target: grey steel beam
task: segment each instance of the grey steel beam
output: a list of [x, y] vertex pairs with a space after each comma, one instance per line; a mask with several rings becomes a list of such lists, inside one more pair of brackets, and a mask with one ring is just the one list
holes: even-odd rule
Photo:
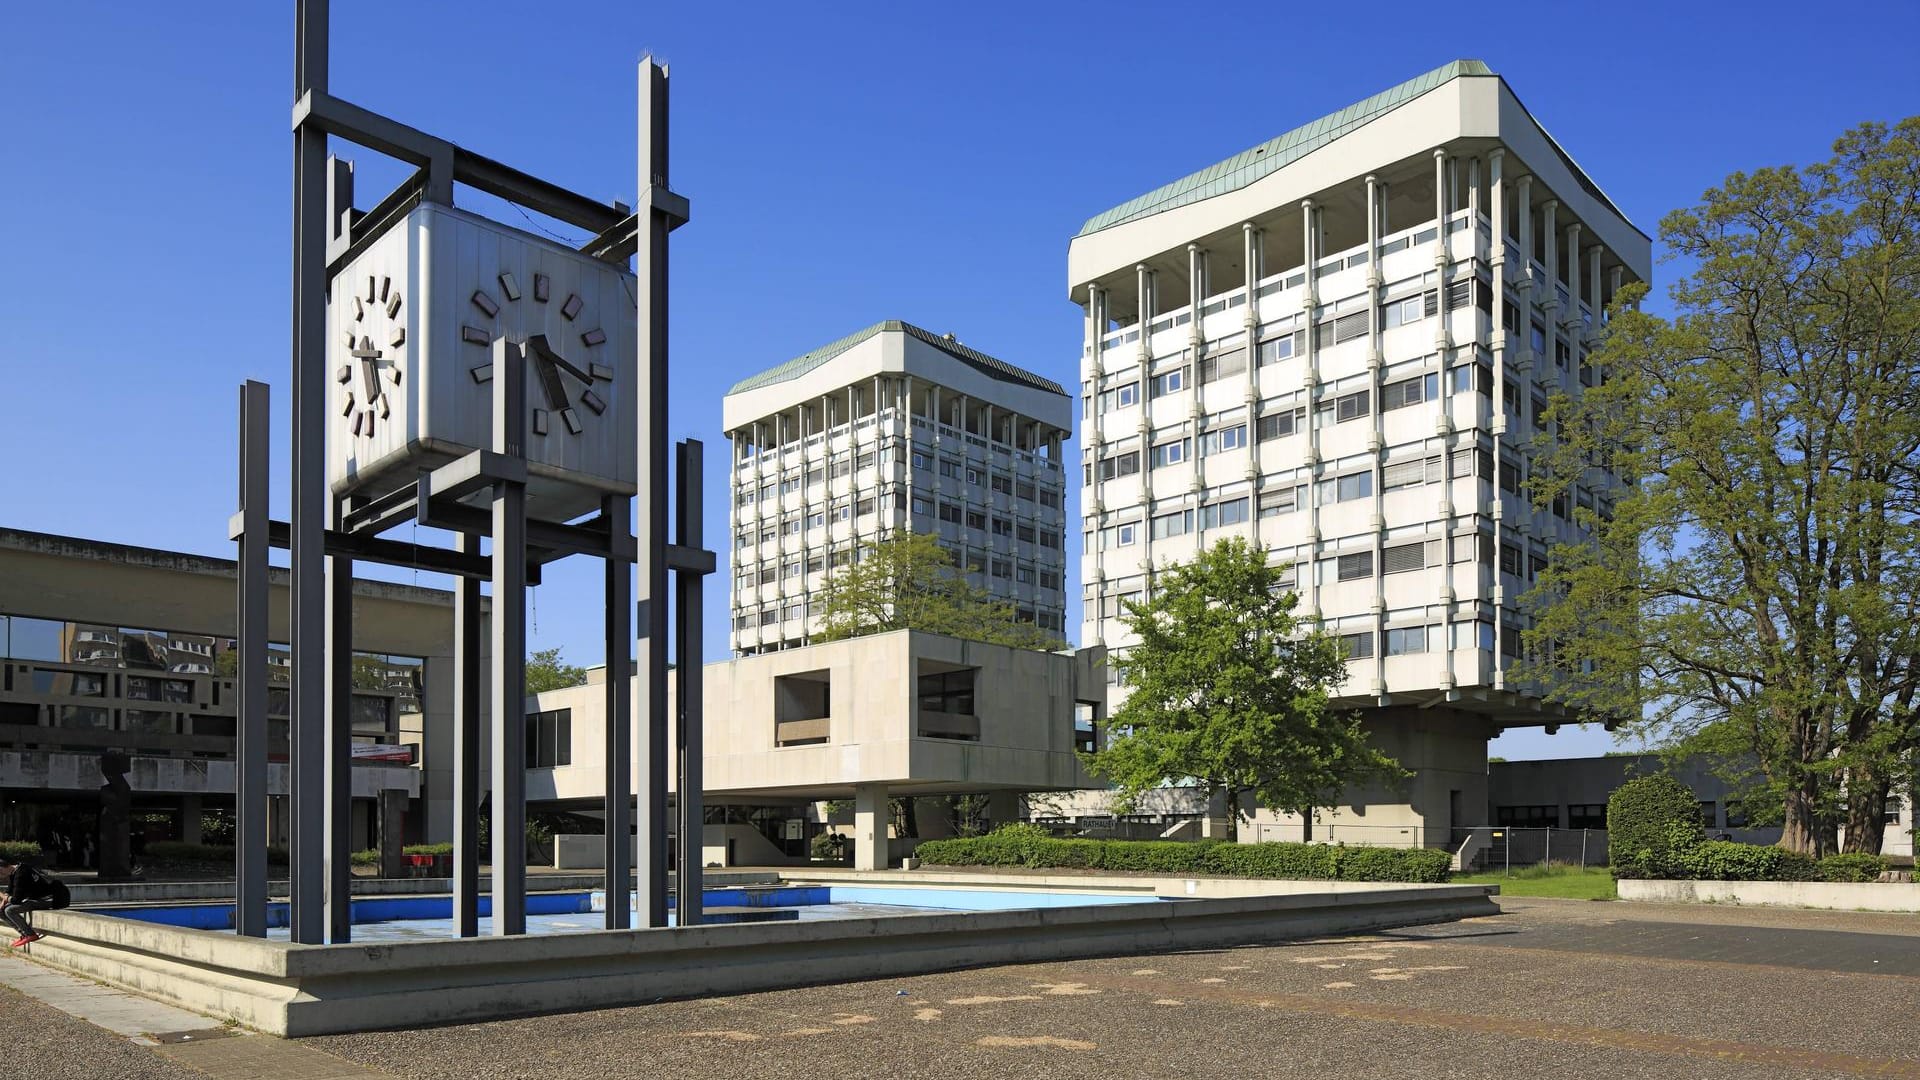
[[296, 130], [310, 129], [338, 137], [428, 170], [428, 198], [451, 206], [450, 183], [460, 182], [596, 234], [614, 227], [629, 213], [625, 208], [592, 199], [331, 95], [322, 89], [299, 98], [293, 117]]
[[645, 220], [637, 262], [637, 361], [641, 369], [637, 477], [641, 513], [637, 533], [638, 709], [642, 731], [639, 747], [639, 794], [636, 807], [638, 850], [636, 910], [642, 927], [667, 926], [667, 795], [669, 764], [667, 689], [668, 584], [665, 551], [669, 541], [668, 422], [668, 237], [673, 221], [645, 195], [668, 184], [668, 71], [649, 56], [640, 62], [638, 74], [638, 186], [643, 195], [640, 212]]
[[337, 944], [351, 941], [351, 851], [350, 832], [352, 815], [351, 758], [352, 749], [353, 559], [343, 555], [328, 556], [328, 581], [326, 615], [328, 647], [327, 664], [327, 718], [325, 749], [326, 816], [323, 829], [325, 846], [323, 899], [328, 942]]
[[236, 802], [235, 811], [236, 932], [242, 936], [265, 938], [267, 929], [268, 767], [267, 733], [268, 543], [267, 530], [270, 462], [269, 387], [251, 379], [241, 386], [240, 409], [237, 604]]
[[[676, 787], [680, 837], [676, 881], [677, 924], [681, 927], [695, 926], [703, 920], [703, 720], [702, 609], [703, 575], [697, 571], [679, 570], [675, 572], [677, 758], [678, 766]], [[697, 440], [684, 440], [677, 445], [677, 494], [675, 512], [678, 546], [698, 550], [702, 539], [702, 444]]]
[[[458, 937], [477, 936], [479, 844], [478, 837], [480, 795], [481, 697], [481, 590], [479, 578], [465, 577], [455, 583], [454, 609], [453, 794], [453, 917]], [[464, 533], [455, 539], [462, 554], [480, 559], [480, 538]]]
[[[345, 555], [361, 560], [458, 576], [486, 579], [491, 575], [491, 566], [487, 559], [438, 548], [323, 529], [321, 540], [326, 553]], [[290, 547], [292, 530], [287, 522], [268, 521], [267, 528], [270, 547], [286, 549]]]
[[[631, 926], [630, 893], [632, 866], [632, 753], [631, 666], [629, 655], [632, 639], [631, 614], [632, 571], [628, 558], [609, 555], [605, 560], [605, 637], [606, 647], [604, 747], [605, 835], [604, 862], [605, 928], [626, 929]], [[630, 498], [610, 496], [603, 500], [601, 517], [608, 523], [615, 548], [627, 537], [631, 512]]]
[[[493, 601], [490, 612], [492, 741], [490, 758], [492, 918], [494, 936], [519, 935], [525, 933], [525, 818], [526, 752], [525, 707], [526, 522], [524, 485], [504, 480], [494, 484], [492, 506]], [[525, 347], [503, 339], [494, 343], [493, 418], [493, 451], [511, 458], [525, 457]]]
[[[292, 467], [290, 544], [291, 744], [290, 938], [296, 943], [319, 944], [324, 938], [325, 692], [324, 573], [328, 494], [325, 481], [326, 372], [325, 368], [326, 172], [326, 134], [317, 126], [298, 126], [293, 134], [292, 353]], [[328, 40], [328, 0], [297, 0], [294, 100], [327, 94]]]

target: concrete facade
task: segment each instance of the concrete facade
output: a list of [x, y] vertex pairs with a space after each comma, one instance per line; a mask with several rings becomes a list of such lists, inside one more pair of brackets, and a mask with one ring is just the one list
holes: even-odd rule
[[861, 546], [897, 530], [937, 535], [973, 584], [1014, 607], [1017, 617], [1060, 635], [1065, 631], [1065, 476], [1060, 449], [1071, 434], [1071, 403], [1061, 386], [960, 343], [903, 322], [880, 323], [738, 383], [723, 400], [723, 424], [732, 446], [729, 495], [733, 558], [731, 639], [735, 653], [750, 654], [806, 644], [822, 623], [814, 599], [834, 569], [856, 560]]
[[[1608, 513], [1616, 478], [1597, 470], [1565, 502], [1537, 510], [1522, 492], [1531, 444], [1552, 393], [1577, 394], [1599, 376], [1586, 357], [1618, 290], [1650, 276], [1650, 244], [1484, 64], [1460, 60], [1093, 218], [1069, 246], [1068, 290], [1085, 315], [1082, 359], [1084, 642], [1127, 649], [1122, 603], [1148, 594], [1154, 574], [1231, 535], [1257, 543], [1291, 570], [1302, 613], [1345, 639], [1352, 657], [1342, 697], [1364, 711], [1381, 744], [1419, 774], [1405, 791], [1358, 793], [1327, 815], [1327, 824], [1385, 826], [1436, 844], [1485, 806], [1484, 745], [1500, 728], [1567, 721], [1505, 675], [1526, 624], [1518, 604], [1553, 543], [1581, 536], [1580, 515]], [[1262, 811], [1253, 833], [1298, 839], [1300, 825]]]
[[[1105, 685], [1103, 650], [1052, 653], [965, 641], [914, 631], [899, 631], [743, 657], [707, 665], [703, 672], [706, 714], [704, 741], [705, 798], [710, 803], [800, 808], [816, 800], [851, 799], [856, 805], [856, 866], [882, 868], [888, 859], [885, 813], [888, 798], [1001, 791], [1022, 792], [1083, 788], [1095, 782], [1082, 768], [1075, 750], [1090, 748], [1097, 731], [1082, 715], [1097, 716]], [[603, 798], [604, 694], [597, 682], [536, 695], [533, 712], [565, 718], [567, 763], [529, 769], [527, 791], [532, 806], [593, 812]], [[707, 845], [726, 837], [709, 824]]]

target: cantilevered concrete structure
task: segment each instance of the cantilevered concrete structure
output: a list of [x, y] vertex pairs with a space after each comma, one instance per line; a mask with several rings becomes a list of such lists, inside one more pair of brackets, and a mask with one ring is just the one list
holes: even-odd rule
[[973, 583], [1013, 606], [1018, 617], [1050, 631], [1064, 632], [1064, 490], [1061, 444], [1071, 435], [1071, 402], [1061, 386], [945, 336], [896, 320], [870, 326], [736, 384], [724, 399], [724, 426], [733, 447], [730, 487], [733, 564], [732, 642], [736, 653], [749, 654], [803, 645], [821, 624], [813, 601], [832, 570], [855, 559], [862, 544], [897, 530], [937, 534]]
[[[1587, 360], [1609, 304], [1624, 285], [1649, 278], [1651, 245], [1485, 63], [1461, 59], [1092, 217], [1069, 245], [1069, 293], [1086, 315], [1082, 358], [1085, 643], [1127, 648], [1120, 605], [1151, 590], [1153, 574], [1228, 536], [1247, 537], [1292, 567], [1302, 611], [1344, 637], [1352, 658], [1343, 697], [1365, 710], [1378, 743], [1417, 773], [1403, 790], [1353, 793], [1333, 819], [1443, 845], [1486, 806], [1485, 741], [1502, 728], [1567, 721], [1506, 676], [1526, 624], [1517, 604], [1554, 543], [1581, 535], [1580, 515], [1610, 513], [1616, 478], [1595, 470], [1567, 501], [1536, 511], [1522, 489], [1550, 396], [1580, 391], [1602, 375]], [[1299, 820], [1261, 812], [1249, 838], [1300, 838]]]

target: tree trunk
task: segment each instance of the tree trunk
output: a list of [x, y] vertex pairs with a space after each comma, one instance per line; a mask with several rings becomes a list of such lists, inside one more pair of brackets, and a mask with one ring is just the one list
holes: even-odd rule
[[1819, 836], [1821, 825], [1819, 819], [1816, 788], [1812, 782], [1804, 780], [1788, 790], [1785, 798], [1782, 836], [1778, 845], [1788, 850], [1815, 856], [1819, 853]]
[[1303, 842], [1311, 842], [1313, 838], [1313, 808], [1309, 806], [1300, 811], [1303, 823]]
[[1847, 817], [1843, 851], [1879, 854], [1884, 841], [1885, 813], [1890, 785], [1882, 780], [1876, 780], [1871, 771], [1862, 765], [1849, 770], [1847, 788]]

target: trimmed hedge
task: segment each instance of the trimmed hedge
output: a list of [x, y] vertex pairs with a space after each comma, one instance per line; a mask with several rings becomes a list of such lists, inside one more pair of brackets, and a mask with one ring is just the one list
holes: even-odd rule
[[[235, 857], [235, 847], [228, 845], [195, 844], [176, 841], [152, 841], [145, 846], [144, 860], [177, 863], [231, 863]], [[285, 864], [288, 860], [287, 851], [283, 848], [269, 846], [267, 850], [268, 863]]]
[[374, 848], [351, 852], [350, 862], [353, 867], [378, 867], [380, 852]]
[[1874, 882], [1891, 867], [1889, 860], [1880, 855], [1861, 853], [1842, 853], [1828, 856], [1820, 860], [1817, 866], [1818, 879], [1826, 882], [1849, 883]]
[[1808, 881], [1817, 879], [1815, 861], [1806, 855], [1775, 846], [1754, 845], [1727, 841], [1703, 841], [1675, 854], [1675, 876], [1685, 879], [1723, 881]]
[[1699, 804], [1694, 793], [1669, 775], [1654, 775], [1629, 780], [1614, 791], [1608, 802], [1607, 823], [1610, 860], [1616, 878], [1671, 878], [1688, 876], [1678, 872], [1681, 855], [1706, 839], [1700, 823]]
[[412, 844], [403, 846], [402, 855], [421, 856], [451, 856], [453, 852], [453, 844], [449, 842], [428, 844]]
[[32, 841], [0, 840], [0, 857], [10, 861], [17, 861], [24, 858], [35, 858], [43, 854], [39, 843]]
[[1443, 883], [1450, 879], [1451, 854], [1443, 850], [1357, 847], [1287, 843], [1243, 843], [1058, 839], [1033, 824], [1009, 824], [981, 837], [923, 841], [914, 852], [919, 860], [932, 865], [1079, 869], [1283, 879], [1376, 881]]

